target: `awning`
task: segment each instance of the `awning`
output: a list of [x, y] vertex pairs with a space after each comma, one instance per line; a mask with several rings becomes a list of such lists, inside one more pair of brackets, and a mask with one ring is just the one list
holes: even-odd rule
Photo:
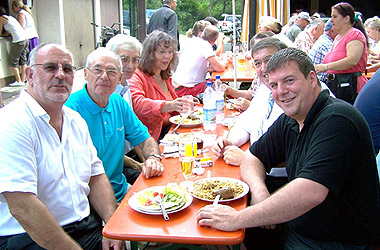
[[[260, 16], [271, 16], [277, 19], [284, 25], [287, 23], [290, 16], [290, 0], [245, 0], [242, 21], [242, 37], [241, 35], [242, 42], [248, 41], [252, 36], [258, 32], [258, 24]], [[254, 21], [249, 19], [254, 18]], [[250, 25], [253, 26], [255, 27], [250, 27]], [[249, 5], [254, 4], [251, 6]]]

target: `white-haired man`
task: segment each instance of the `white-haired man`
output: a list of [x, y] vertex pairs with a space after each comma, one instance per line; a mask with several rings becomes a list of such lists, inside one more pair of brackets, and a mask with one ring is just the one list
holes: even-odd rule
[[109, 179], [114, 190], [117, 201], [119, 203], [131, 187], [123, 173], [124, 153], [124, 141], [128, 140], [132, 145], [140, 148], [146, 160], [143, 167], [143, 174], [146, 178], [161, 175], [163, 168], [161, 161], [160, 151], [156, 142], [149, 134], [146, 128], [136, 116], [125, 100], [119, 94], [113, 93], [121, 78], [121, 60], [116, 54], [105, 48], [99, 48], [89, 54], [87, 58], [85, 72], [85, 77], [88, 82], [83, 89], [78, 91], [71, 95], [65, 105], [79, 112], [86, 121], [93, 141], [98, 153], [99, 158], [103, 161], [105, 171]]
[[[122, 72], [123, 74], [120, 83], [116, 87], [114, 93], [120, 94], [128, 103], [133, 110], [133, 105], [131, 96], [130, 85], [128, 81], [132, 76], [136, 70], [139, 64], [142, 50], [142, 46], [140, 42], [134, 37], [123, 34], [118, 34], [109, 40], [106, 46], [107, 49], [109, 49], [119, 56], [122, 62]], [[125, 150], [124, 165], [124, 169], [123, 173], [127, 178], [129, 183], [133, 184], [139, 175], [142, 169], [143, 165], [142, 163], [144, 159], [141, 151], [137, 148], [133, 148], [129, 141], [125, 139]]]
[[313, 45], [317, 40], [323, 33], [324, 31], [325, 23], [323, 19], [319, 18], [318, 18], [314, 20], [301, 32], [300, 32], [296, 38], [294, 43], [297, 49], [301, 50], [308, 54], [309, 54], [310, 51]]

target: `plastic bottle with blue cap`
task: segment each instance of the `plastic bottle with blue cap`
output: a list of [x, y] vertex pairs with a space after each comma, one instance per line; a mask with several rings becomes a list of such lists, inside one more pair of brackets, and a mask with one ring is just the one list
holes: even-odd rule
[[214, 131], [216, 128], [216, 111], [217, 113], [216, 103], [215, 92], [212, 87], [212, 82], [207, 82], [207, 86], [204, 92], [203, 97], [203, 110], [204, 118], [203, 125], [205, 130], [208, 131]]

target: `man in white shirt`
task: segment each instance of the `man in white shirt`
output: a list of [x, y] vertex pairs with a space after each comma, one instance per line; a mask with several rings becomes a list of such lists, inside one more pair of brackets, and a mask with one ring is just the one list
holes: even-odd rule
[[116, 202], [113, 191], [91, 139], [86, 123], [77, 112], [63, 106], [72, 91], [74, 70], [72, 54], [63, 46], [55, 44], [37, 46], [30, 54], [30, 64], [27, 68], [28, 89], [21, 92], [20, 97], [0, 110], [0, 166], [2, 170], [0, 176], [0, 248], [13, 249], [80, 249], [102, 249], [102, 245], [116, 249], [124, 249], [124, 242], [102, 238], [102, 221], [94, 213], [90, 213], [90, 205], [106, 223], [116, 208]]
[[176, 92], [178, 96], [191, 95], [196, 96], [201, 93], [203, 93], [206, 87], [206, 73], [209, 71], [215, 71], [219, 72], [224, 70], [228, 66], [227, 62], [220, 60], [216, 55], [212, 48], [212, 46], [216, 41], [219, 35], [219, 31], [214, 25], [207, 25], [202, 34], [202, 38], [197, 37], [193, 37], [191, 42], [182, 53], [176, 71], [173, 76], [173, 81], [175, 82]]

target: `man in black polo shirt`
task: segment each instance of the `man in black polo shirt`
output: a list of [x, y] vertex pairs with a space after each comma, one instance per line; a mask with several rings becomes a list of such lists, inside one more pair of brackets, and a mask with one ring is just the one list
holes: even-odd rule
[[[246, 151], [240, 168], [242, 177], [250, 186], [252, 198], [256, 204], [240, 211], [224, 205], [207, 206], [199, 211], [197, 220], [201, 226], [207, 225], [221, 230], [230, 231], [243, 228], [275, 224], [288, 221], [289, 229], [285, 249], [372, 249], [371, 246], [378, 244], [380, 236], [380, 217], [379, 182], [374, 152], [369, 129], [364, 119], [358, 111], [346, 102], [330, 97], [327, 90], [322, 91], [311, 60], [306, 53], [293, 48], [289, 48], [280, 51], [273, 55], [266, 67], [274, 100], [285, 112], [261, 138]], [[270, 196], [265, 184], [265, 171], [270, 172], [270, 166], [275, 166], [282, 161], [286, 162], [289, 184]]]

